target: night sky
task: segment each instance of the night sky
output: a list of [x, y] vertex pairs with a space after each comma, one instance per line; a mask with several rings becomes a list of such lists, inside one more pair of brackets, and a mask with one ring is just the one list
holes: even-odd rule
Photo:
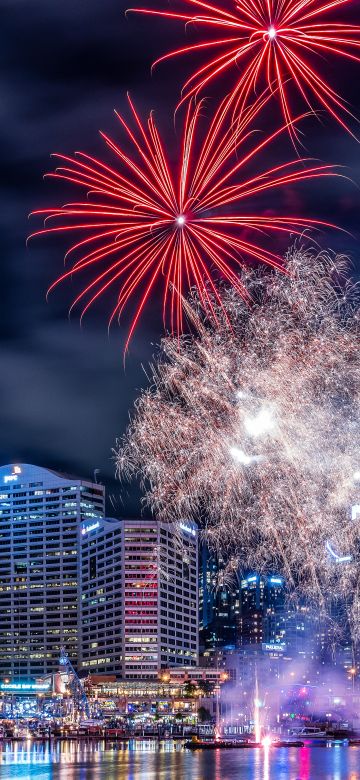
[[[126, 426], [133, 401], [146, 380], [143, 368], [155, 352], [162, 332], [156, 300], [149, 308], [136, 333], [124, 369], [123, 348], [129, 322], [126, 317], [107, 335], [108, 302], [99, 303], [80, 328], [76, 315], [69, 322], [67, 309], [77, 289], [69, 282], [45, 300], [47, 287], [61, 271], [66, 245], [57, 239], [33, 242], [26, 248], [26, 236], [41, 223], [27, 215], [34, 209], [61, 203], [69, 197], [69, 189], [41, 177], [52, 168], [51, 151], [70, 153], [78, 148], [100, 155], [104, 149], [97, 131], [102, 128], [115, 138], [119, 131], [112, 109], [124, 109], [126, 89], [130, 91], [141, 114], [153, 108], [167, 138], [174, 138], [172, 113], [186, 69], [185, 61], [161, 67], [151, 77], [150, 64], [159, 54], [184, 41], [183, 25], [124, 15], [126, 4], [120, 0], [0, 0], [2, 39], [0, 49], [2, 92], [0, 136], [3, 161], [0, 220], [3, 240], [1, 282], [0, 463], [23, 461], [90, 477], [96, 467], [112, 498], [111, 512], [133, 514], [139, 512], [139, 499], [134, 487], [121, 486], [115, 481], [112, 448]], [[306, 151], [326, 162], [339, 163], [352, 181], [328, 180], [314, 186], [308, 184], [286, 194], [283, 206], [294, 205], [312, 216], [336, 222], [353, 235], [328, 233], [317, 237], [322, 246], [348, 252], [353, 262], [355, 274], [360, 272], [359, 231], [360, 182], [359, 145], [332, 122], [325, 120], [323, 126], [311, 119], [306, 126]], [[355, 113], [360, 114], [360, 65], [338, 65], [327, 73], [353, 106]], [[359, 21], [359, 2], [353, 4]]]

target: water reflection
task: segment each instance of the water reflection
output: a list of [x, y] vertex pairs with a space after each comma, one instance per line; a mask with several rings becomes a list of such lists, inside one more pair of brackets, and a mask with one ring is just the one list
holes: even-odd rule
[[32, 742], [5, 744], [0, 749], [0, 780], [181, 780], [270, 780], [360, 780], [360, 749], [341, 745], [326, 747], [317, 746], [298, 749], [268, 748], [254, 750], [206, 751], [188, 752], [181, 745], [170, 742], [160, 743], [145, 740], [106, 745], [102, 742], [59, 742], [51, 746]]

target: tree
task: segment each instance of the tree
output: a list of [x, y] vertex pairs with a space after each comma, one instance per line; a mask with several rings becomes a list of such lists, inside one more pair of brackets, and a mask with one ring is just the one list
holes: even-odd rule
[[184, 686], [184, 695], [189, 698], [193, 698], [196, 694], [197, 689], [196, 685], [190, 682], [186, 682]]
[[199, 723], [204, 723], [211, 722], [211, 719], [212, 720], [210, 711], [206, 708], [202, 706], [198, 709], [197, 715]]
[[214, 686], [212, 683], [206, 680], [199, 680], [198, 685], [198, 687], [201, 691], [204, 696], [210, 695], [213, 692]]

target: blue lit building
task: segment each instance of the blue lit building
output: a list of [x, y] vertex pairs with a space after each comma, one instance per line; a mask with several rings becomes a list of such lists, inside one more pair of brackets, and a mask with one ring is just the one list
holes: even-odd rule
[[221, 584], [221, 572], [224, 564], [215, 555], [210, 553], [206, 545], [202, 544], [200, 548], [199, 561], [199, 613], [200, 649], [204, 663], [211, 663], [213, 658], [218, 657], [219, 652], [235, 648], [239, 613], [239, 581], [235, 574], [233, 581]]
[[240, 587], [240, 608], [237, 643], [239, 647], [268, 644], [284, 643], [285, 629], [285, 614], [284, 610], [285, 600], [285, 588], [283, 578], [276, 575], [272, 576], [262, 576], [254, 573], [241, 580]]
[[80, 524], [94, 524], [104, 513], [104, 488], [100, 485], [27, 464], [0, 466], [0, 680], [25, 681], [56, 672], [58, 668], [60, 647], [64, 645], [70, 658], [76, 662], [78, 641], [78, 616], [79, 540]]

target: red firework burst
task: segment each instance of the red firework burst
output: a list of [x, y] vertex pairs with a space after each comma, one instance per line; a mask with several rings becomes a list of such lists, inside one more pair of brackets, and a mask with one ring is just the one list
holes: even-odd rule
[[326, 56], [333, 55], [360, 62], [360, 26], [336, 21], [328, 21], [328, 14], [340, 5], [349, 4], [350, 0], [266, 0], [228, 0], [220, 6], [198, 0], [181, 0], [185, 7], [184, 13], [140, 8], [130, 10], [147, 14], [182, 20], [204, 28], [209, 35], [206, 39], [171, 52], [158, 59], [154, 64], [178, 55], [204, 51], [207, 57], [206, 62], [192, 74], [183, 87], [183, 100], [202, 91], [209, 82], [229, 69], [236, 67], [240, 74], [234, 89], [237, 99], [236, 107], [239, 112], [247, 102], [250, 94], [256, 90], [257, 82], [265, 79], [271, 88], [276, 84], [283, 113], [293, 139], [297, 138], [290, 103], [290, 90], [295, 85], [297, 92], [313, 112], [314, 104], [325, 109], [349, 132], [353, 135], [345, 120], [346, 116], [354, 118], [344, 101], [317, 68], [316, 64], [321, 63], [326, 72]]
[[80, 239], [74, 242], [64, 257], [72, 259], [71, 268], [63, 273], [49, 289], [75, 274], [86, 274], [87, 281], [71, 306], [82, 303], [82, 316], [97, 299], [111, 287], [117, 285], [117, 301], [109, 322], [121, 314], [131, 298], [136, 297], [136, 306], [125, 349], [148, 299], [160, 279], [163, 283], [163, 316], [169, 313], [171, 331], [182, 332], [182, 294], [192, 286], [197, 286], [203, 306], [212, 311], [212, 296], [220, 300], [213, 274], [226, 280], [245, 298], [246, 292], [238, 275], [239, 270], [249, 260], [261, 262], [283, 270], [283, 261], [279, 255], [250, 240], [249, 234], [267, 231], [275, 235], [282, 232], [300, 234], [306, 227], [330, 224], [315, 220], [292, 216], [267, 216], [244, 213], [252, 197], [295, 182], [334, 174], [334, 169], [299, 158], [253, 174], [245, 169], [277, 137], [286, 129], [285, 125], [255, 143], [250, 127], [269, 96], [264, 96], [244, 112], [234, 131], [226, 121], [226, 107], [223, 102], [209, 124], [206, 119], [202, 130], [201, 104], [188, 106], [177, 164], [172, 167], [168, 161], [165, 148], [152, 115], [143, 123], [129, 97], [132, 125], [117, 114], [132, 149], [131, 156], [113, 140], [101, 134], [116, 160], [113, 166], [80, 151], [72, 157], [59, 155], [61, 166], [48, 176], [69, 181], [87, 192], [85, 201], [34, 212], [45, 216], [45, 228], [32, 235], [55, 233], [80, 232]]

